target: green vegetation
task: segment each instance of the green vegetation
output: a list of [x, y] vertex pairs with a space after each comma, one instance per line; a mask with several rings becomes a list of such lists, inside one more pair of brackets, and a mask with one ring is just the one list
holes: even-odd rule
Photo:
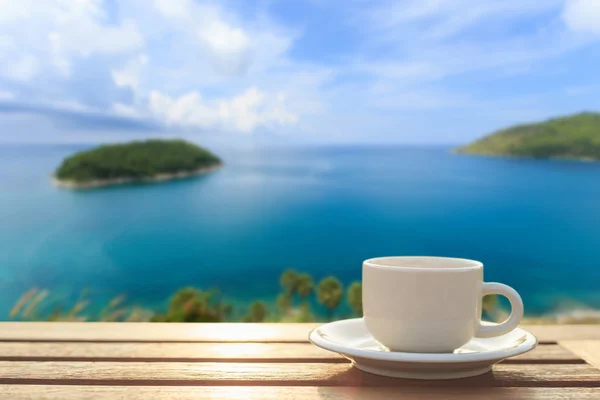
[[292, 304], [290, 295], [286, 293], [282, 293], [278, 295], [276, 302], [276, 306], [280, 313], [284, 314], [291, 308]]
[[314, 280], [309, 274], [303, 273], [297, 276], [297, 287], [296, 291], [302, 302], [306, 302], [308, 297], [313, 293], [314, 287]]
[[[97, 311], [98, 307], [92, 307], [92, 298], [87, 290], [83, 291], [77, 300], [72, 304], [64, 300], [53, 299], [48, 290], [31, 289], [18, 300], [10, 313], [9, 318], [13, 320], [92, 321], [142, 321], [165, 322], [310, 322], [318, 320], [325, 312], [330, 320], [334, 311], [339, 308], [344, 297], [343, 285], [337, 278], [330, 276], [321, 280], [315, 290], [314, 279], [310, 274], [299, 272], [293, 269], [287, 269], [280, 277], [281, 292], [273, 303], [262, 300], [253, 301], [246, 308], [238, 305], [235, 310], [231, 303], [224, 301], [218, 290], [204, 290], [194, 287], [186, 287], [178, 290], [171, 297], [165, 310], [151, 310], [126, 304], [125, 296], [121, 295], [111, 299], [105, 307]], [[362, 304], [362, 290], [359, 282], [355, 282], [349, 287], [347, 303], [351, 306], [344, 309], [345, 317], [362, 316], [361, 307], [357, 308], [356, 304]], [[312, 307], [318, 306], [317, 313]]]
[[192, 287], [188, 287], [179, 290], [172, 296], [166, 313], [153, 316], [150, 321], [157, 322], [220, 322], [225, 320], [227, 315], [231, 312], [231, 305], [222, 303], [216, 291], [205, 291]]
[[268, 314], [268, 308], [265, 302], [261, 301], [256, 301], [251, 304], [250, 309], [250, 313], [242, 320], [245, 322], [264, 322]]
[[[352, 282], [344, 293], [342, 282], [333, 276], [324, 277], [315, 287], [313, 276], [289, 268], [280, 277], [281, 292], [273, 303], [262, 300], [253, 301], [245, 307], [238, 305], [235, 310], [231, 303], [224, 301], [218, 290], [204, 290], [193, 287], [186, 287], [178, 290], [171, 297], [165, 310], [152, 310], [128, 304], [124, 295], [113, 297], [104, 308], [93, 307], [93, 298], [88, 290], [83, 290], [73, 303], [66, 305], [64, 300], [53, 299], [49, 291], [36, 288], [29, 290], [17, 301], [10, 313], [9, 318], [13, 320], [34, 321], [38, 320], [57, 321], [113, 321], [128, 322], [132, 321], [175, 322], [308, 322], [323, 320], [324, 313], [330, 321], [336, 311], [338, 318], [362, 316], [362, 283], [358, 281]], [[483, 313], [485, 318], [499, 321], [507, 318], [507, 312], [500, 306], [497, 295], [483, 297]], [[346, 307], [340, 307], [345, 300]]]
[[282, 274], [280, 278], [280, 285], [286, 295], [292, 296], [295, 294], [298, 284], [298, 272], [291, 268], [286, 270]]
[[338, 307], [341, 302], [343, 295], [343, 285], [338, 279], [332, 276], [328, 276], [319, 282], [317, 286], [317, 296], [318, 302], [322, 304], [327, 308], [328, 314], [328, 320], [332, 319], [334, 310]]
[[55, 172], [55, 176], [58, 182], [70, 182], [75, 185], [83, 185], [95, 182], [122, 180], [132, 181], [153, 179], [163, 175], [189, 174], [221, 165], [221, 161], [218, 157], [207, 150], [182, 140], [147, 140], [122, 144], [104, 145], [94, 149], [77, 153], [65, 159]]
[[125, 306], [125, 295], [120, 295], [112, 298], [105, 307], [95, 312], [89, 310], [92, 301], [92, 297], [87, 289], [82, 290], [78, 298], [71, 306], [67, 307], [61, 303], [58, 304], [50, 298], [51, 293], [47, 290], [41, 290], [37, 288], [33, 288], [24, 294], [18, 301], [10, 312], [9, 319], [25, 321], [37, 321], [41, 320], [52, 321], [95, 321], [118, 322], [140, 322], [149, 321], [153, 315], [152, 311], [136, 306]]
[[558, 118], [539, 123], [515, 126], [492, 134], [456, 150], [459, 153], [486, 155], [513, 156], [541, 158], [562, 158], [600, 160], [600, 113], [586, 113]]
[[347, 297], [348, 303], [355, 314], [362, 315], [363, 310], [362, 299], [362, 282], [353, 282], [348, 288], [347, 293]]

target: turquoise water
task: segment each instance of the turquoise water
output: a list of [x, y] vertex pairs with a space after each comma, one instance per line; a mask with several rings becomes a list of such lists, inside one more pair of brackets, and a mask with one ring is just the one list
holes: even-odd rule
[[162, 305], [171, 292], [185, 285], [218, 286], [226, 296], [242, 299], [273, 296], [278, 290], [278, 275], [287, 266], [307, 271], [318, 278], [333, 273], [347, 283], [361, 276], [361, 260], [382, 255], [446, 255], [483, 260], [487, 280], [507, 283], [522, 293], [528, 315], [554, 311], [562, 307], [600, 307], [600, 163], [487, 158], [451, 155], [448, 148], [388, 147], [340, 147], [219, 152], [227, 165], [216, 173], [190, 180], [152, 185], [138, 185], [84, 192], [55, 189], [48, 176], [62, 158], [79, 148], [54, 146], [4, 146], [0, 148], [0, 318], [6, 318], [9, 309], [24, 292], [33, 287], [44, 287], [61, 296], [76, 296], [83, 287], [108, 298], [125, 292], [131, 302], [148, 306]]

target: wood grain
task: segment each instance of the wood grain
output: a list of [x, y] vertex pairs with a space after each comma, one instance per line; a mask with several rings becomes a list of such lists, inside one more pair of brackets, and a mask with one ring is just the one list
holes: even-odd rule
[[536, 336], [539, 342], [544, 343], [555, 343], [562, 340], [600, 340], [600, 324], [592, 324], [588, 325], [525, 325], [520, 326]]
[[91, 341], [104, 342], [307, 342], [309, 332], [320, 324], [306, 324], [246, 323], [134, 323], [89, 322], [0, 322], [0, 341], [68, 341], [87, 342]]
[[300, 364], [280, 363], [170, 363], [158, 362], [150, 363], [132, 362], [126, 363], [104, 362], [9, 362], [0, 362], [0, 384], [112, 385], [167, 386], [185, 385], [200, 386], [359, 386], [375, 387], [396, 386], [441, 386], [446, 387], [469, 386], [508, 387], [600, 387], [600, 370], [586, 364], [563, 365], [547, 364], [501, 364], [496, 366], [493, 372], [478, 377], [444, 381], [422, 381], [386, 378], [362, 372], [348, 364], [304, 363]]
[[581, 340], [579, 341], [561, 341], [559, 345], [563, 346], [592, 365], [597, 366], [595, 367], [600, 368], [600, 340]]
[[[338, 354], [321, 349], [309, 343], [153, 343], [83, 343], [61, 342], [0, 342], [0, 360], [8, 361], [12, 360], [47, 361], [143, 361], [149, 362], [156, 361], [175, 362], [196, 361], [234, 361], [251, 362], [255, 361], [282, 362], [350, 362]], [[543, 354], [548, 357], [559, 357], [565, 359], [578, 358], [571, 353], [557, 346], [553, 346], [561, 350], [552, 349], [551, 354]]]
[[478, 400], [482, 399], [493, 400], [542, 400], [567, 399], [594, 400], [600, 398], [600, 389], [594, 388], [423, 388], [416, 387], [398, 388], [383, 387], [379, 388], [307, 387], [160, 387], [94, 386], [0, 385], [0, 392], [7, 398], [13, 400], [93, 400], [100, 399], [123, 400], [172, 399], [189, 400], [208, 399], [223, 400], [227, 399], [248, 400], [356, 400], [360, 399], [379, 400], [399, 399], [410, 400], [445, 399], [452, 400]]
[[[0, 342], [0, 360], [5, 361], [138, 361], [151, 362], [155, 361], [176, 362], [226, 361], [257, 362], [350, 362], [339, 355], [319, 348], [309, 343], [118, 343], [81, 343], [59, 342]], [[541, 345], [532, 351], [505, 361], [511, 363], [584, 363], [582, 359], [559, 345]]]
[[[223, 323], [218, 324], [146, 323], [58, 322], [0, 322], [0, 341], [67, 341], [90, 342], [293, 342], [307, 342], [308, 333], [320, 324], [313, 323], [305, 324], [275, 324], [271, 323], [257, 324]], [[540, 342], [552, 343], [561, 340], [600, 340], [600, 325], [526, 325], [522, 327], [537, 336]]]

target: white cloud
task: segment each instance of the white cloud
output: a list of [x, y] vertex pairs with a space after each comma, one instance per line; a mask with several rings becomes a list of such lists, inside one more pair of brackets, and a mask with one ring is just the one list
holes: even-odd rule
[[220, 20], [205, 21], [197, 31], [197, 34], [200, 41], [208, 50], [216, 67], [228, 73], [237, 73], [245, 70], [250, 61], [251, 55], [250, 40], [246, 34], [242, 29], [232, 27]]
[[113, 112], [121, 116], [128, 117], [132, 117], [137, 118], [142, 116], [142, 114], [135, 108], [129, 105], [128, 105], [118, 102], [113, 104], [112, 109]]
[[159, 12], [167, 17], [171, 18], [180, 19], [186, 19], [190, 17], [190, 11], [193, 5], [191, 0], [154, 0], [154, 6]]
[[135, 91], [137, 91], [139, 87], [141, 71], [148, 61], [148, 57], [143, 54], [131, 59], [120, 69], [111, 69], [111, 76], [116, 85], [120, 87], [129, 87]]
[[[22, 80], [30, 80], [41, 73], [53, 69], [63, 76], [69, 76], [73, 57], [84, 57], [94, 54], [118, 54], [128, 52], [143, 45], [143, 39], [134, 21], [127, 18], [117, 24], [106, 24], [106, 14], [101, 0], [46, 0], [42, 1], [28, 0], [0, 0], [0, 28], [3, 34], [0, 45], [4, 50], [0, 55], [0, 76], [18, 77]], [[14, 73], [25, 65], [27, 71], [22, 73]], [[29, 54], [25, 60], [22, 56], [24, 49]], [[10, 45], [7, 51], [6, 44]]]
[[178, 46], [187, 46], [189, 51], [194, 51], [195, 56], [199, 59], [208, 58], [210, 68], [209, 74], [219, 76], [244, 75], [263, 71], [276, 64], [290, 47], [295, 35], [264, 18], [258, 22], [247, 23], [241, 20], [214, 3], [204, 3], [187, 0], [154, 0], [154, 8], [162, 18], [161, 23], [167, 24], [163, 29], [172, 33], [177, 32], [180, 36]]
[[31, 12], [30, 5], [25, 1], [4, 0], [0, 0], [0, 10], [2, 10], [2, 13], [0, 13], [0, 24], [25, 17]]
[[[113, 80], [124, 86], [137, 86], [140, 93], [147, 95], [147, 104], [136, 103], [135, 112], [150, 113], [169, 126], [210, 128], [219, 130], [250, 133], [260, 128], [279, 128], [295, 124], [300, 118], [300, 114], [289, 109], [309, 112], [319, 107], [316, 88], [322, 81], [307, 81], [305, 85], [299, 87], [296, 83], [306, 79], [314, 68], [294, 64], [285, 56], [295, 36], [263, 17], [258, 21], [245, 21], [214, 3], [205, 3], [188, 0], [154, 0], [150, 12], [142, 1], [137, 4], [137, 12], [146, 13], [142, 19], [153, 21], [152, 28], [153, 35], [168, 35], [170, 39], [169, 57], [179, 60], [167, 68], [151, 53], [152, 64], [144, 67], [144, 73], [155, 77], [152, 82], [140, 82], [125, 77], [133, 77], [132, 71], [136, 70], [130, 60], [129, 68], [112, 69]], [[293, 99], [288, 99], [281, 93], [293, 93]], [[150, 27], [140, 24], [142, 31], [147, 32]], [[117, 74], [126, 70], [131, 73]], [[259, 91], [256, 87], [267, 88]]]
[[[279, 128], [294, 125], [304, 113], [310, 114], [323, 109], [319, 88], [324, 82], [322, 68], [298, 64], [289, 59], [287, 53], [297, 34], [281, 27], [264, 14], [245, 19], [218, 3], [189, 0], [133, 0], [117, 4], [117, 12], [109, 12], [106, 0], [22, 0], [18, 2], [0, 0], [0, 77], [19, 82], [43, 93], [44, 100], [53, 110], [64, 98], [75, 98], [99, 113], [104, 112], [126, 117], [155, 118], [171, 126], [212, 128], [225, 131], [252, 132], [260, 128]], [[93, 83], [105, 82], [108, 77], [117, 88], [131, 88], [133, 98], [110, 88], [95, 91]], [[106, 98], [91, 97], [79, 83], [88, 78], [89, 72], [80, 68], [94, 69], [94, 80], [89, 81], [91, 90]], [[101, 54], [90, 63], [86, 58]], [[23, 25], [29, 28], [21, 35]], [[66, 84], [70, 79], [74, 80], [74, 85]], [[289, 99], [282, 93], [291, 94]]]
[[0, 100], [11, 100], [15, 98], [15, 96], [12, 92], [0, 90]]
[[175, 99], [156, 91], [151, 92], [149, 98], [149, 107], [152, 113], [169, 125], [188, 127], [215, 128], [238, 131], [248, 133], [260, 126], [272, 127], [277, 126], [285, 126], [297, 123], [298, 116], [286, 110], [285, 103], [285, 96], [281, 94], [264, 94], [253, 86], [238, 96], [228, 99], [218, 99], [211, 101], [207, 101], [197, 92], [192, 92]]
[[61, 99], [57, 100], [52, 100], [38, 103], [41, 105], [45, 103], [45, 105], [49, 106], [55, 109], [58, 109], [68, 111], [86, 113], [97, 112], [100, 110], [96, 110], [76, 100], [70, 99]]
[[468, 106], [472, 106], [475, 103], [466, 95], [447, 93], [443, 91], [424, 88], [404, 91], [402, 90], [380, 90], [376, 87], [369, 95], [370, 95], [366, 100], [368, 106], [380, 109], [403, 110], [434, 109], [448, 109]]
[[445, 69], [428, 62], [418, 61], [401, 62], [393, 61], [370, 62], [360, 61], [355, 63], [353, 67], [358, 71], [373, 75], [380, 78], [403, 79], [413, 81], [423, 79], [428, 79], [439, 78], [445, 75]]
[[14, 39], [12, 37], [8, 36], [0, 36], [0, 50], [2, 50], [6, 51], [14, 49], [15, 45]]
[[596, 34], [600, 34], [600, 1], [596, 0], [567, 0], [563, 13], [563, 17], [568, 27], [574, 31]]
[[47, 36], [50, 42], [50, 46], [52, 57], [52, 63], [63, 75], [68, 76], [71, 71], [71, 64], [65, 54], [64, 48], [63, 41], [60, 34], [56, 32], [52, 32]]
[[[103, 26], [95, 23], [91, 20], [73, 21], [73, 25], [66, 25], [64, 36], [68, 36], [73, 35], [70, 39], [65, 39], [65, 45], [67, 49], [85, 56], [96, 53], [105, 54], [112, 54], [125, 53], [131, 50], [141, 47], [143, 39], [137, 28], [136, 23], [132, 20], [124, 20], [121, 25], [115, 27], [109, 26]], [[73, 40], [73, 36], [77, 38]]]
[[503, 23], [515, 21], [521, 18], [545, 12], [561, 5], [564, 0], [514, 0], [492, 1], [450, 0], [408, 0], [400, 2], [383, 2], [368, 10], [361, 10], [360, 15], [355, 17], [368, 21], [363, 27], [368, 31], [378, 31], [378, 40], [384, 40], [405, 42], [406, 34], [410, 33], [411, 40], [426, 39], [447, 39], [452, 36], [467, 30], [478, 24], [488, 23], [499, 20]]
[[[584, 33], [598, 33], [597, 1], [573, 0], [519, 0], [485, 1], [458, 0], [348, 1], [344, 9], [322, 2], [314, 11], [324, 11], [338, 37], [331, 36], [316, 45], [320, 38], [312, 29], [321, 16], [300, 14], [291, 22], [276, 21], [273, 16], [280, 10], [269, 2], [250, 2], [203, 0], [131, 0], [120, 2], [105, 0], [0, 0], [0, 87], [10, 89], [15, 98], [47, 103], [48, 108], [66, 107], [74, 112], [125, 117], [186, 129], [188, 135], [197, 127], [216, 131], [251, 132], [265, 130], [334, 137], [381, 127], [382, 132], [398, 130], [396, 117], [404, 112], [415, 116], [422, 110], [432, 113], [458, 107], [472, 107], [494, 93], [498, 81], [524, 78], [533, 72], [540, 81], [546, 69], [556, 69], [561, 62], [548, 63], [598, 38]], [[530, 85], [513, 84], [515, 93], [531, 90]], [[64, 103], [60, 98], [81, 102], [81, 106]], [[242, 11], [231, 8], [240, 4]], [[568, 83], [562, 81], [561, 92]], [[307, 36], [301, 43], [296, 39]]]
[[[378, 56], [369, 58], [360, 58], [351, 63], [352, 71], [371, 78], [365, 89], [374, 92], [380, 87], [401, 93], [408, 92], [417, 99], [414, 104], [445, 104], [448, 93], [443, 90], [432, 93], [442, 93], [440, 102], [431, 101], [431, 83], [442, 84], [454, 77], [468, 73], [491, 74], [495, 71], [503, 75], [510, 71], [531, 71], [531, 65], [555, 57], [589, 43], [571, 35], [548, 18], [549, 13], [561, 13], [564, 0], [507, 0], [496, 2], [473, 2], [469, 0], [409, 0], [402, 2], [383, 2], [352, 16], [352, 22], [359, 26], [365, 37], [365, 47]], [[392, 101], [393, 104], [410, 106], [410, 102]], [[518, 30], [511, 30], [512, 25], [517, 26]]]
[[39, 60], [34, 56], [30, 54], [24, 54], [11, 62], [4, 65], [4, 75], [15, 80], [20, 81], [29, 81], [32, 77], [36, 75], [39, 69]]

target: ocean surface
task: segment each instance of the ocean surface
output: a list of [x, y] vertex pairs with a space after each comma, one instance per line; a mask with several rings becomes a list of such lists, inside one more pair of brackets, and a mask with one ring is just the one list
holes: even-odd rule
[[346, 283], [360, 278], [363, 259], [391, 255], [432, 255], [470, 258], [484, 261], [486, 280], [508, 283], [521, 293], [529, 316], [572, 308], [600, 307], [600, 163], [475, 157], [451, 154], [448, 147], [337, 147], [227, 151], [218, 154], [225, 159], [226, 167], [203, 177], [160, 184], [135, 185], [81, 192], [53, 188], [49, 175], [63, 158], [83, 146], [24, 146], [0, 145], [0, 319], [7, 319], [9, 311], [23, 293], [34, 287], [47, 289], [53, 299], [74, 299], [84, 289], [105, 300], [123, 293], [131, 304], [161, 308], [171, 293], [182, 286], [219, 287], [224, 296], [244, 301], [256, 298], [274, 299], [280, 273], [288, 266], [312, 273], [317, 279], [332, 273]]

